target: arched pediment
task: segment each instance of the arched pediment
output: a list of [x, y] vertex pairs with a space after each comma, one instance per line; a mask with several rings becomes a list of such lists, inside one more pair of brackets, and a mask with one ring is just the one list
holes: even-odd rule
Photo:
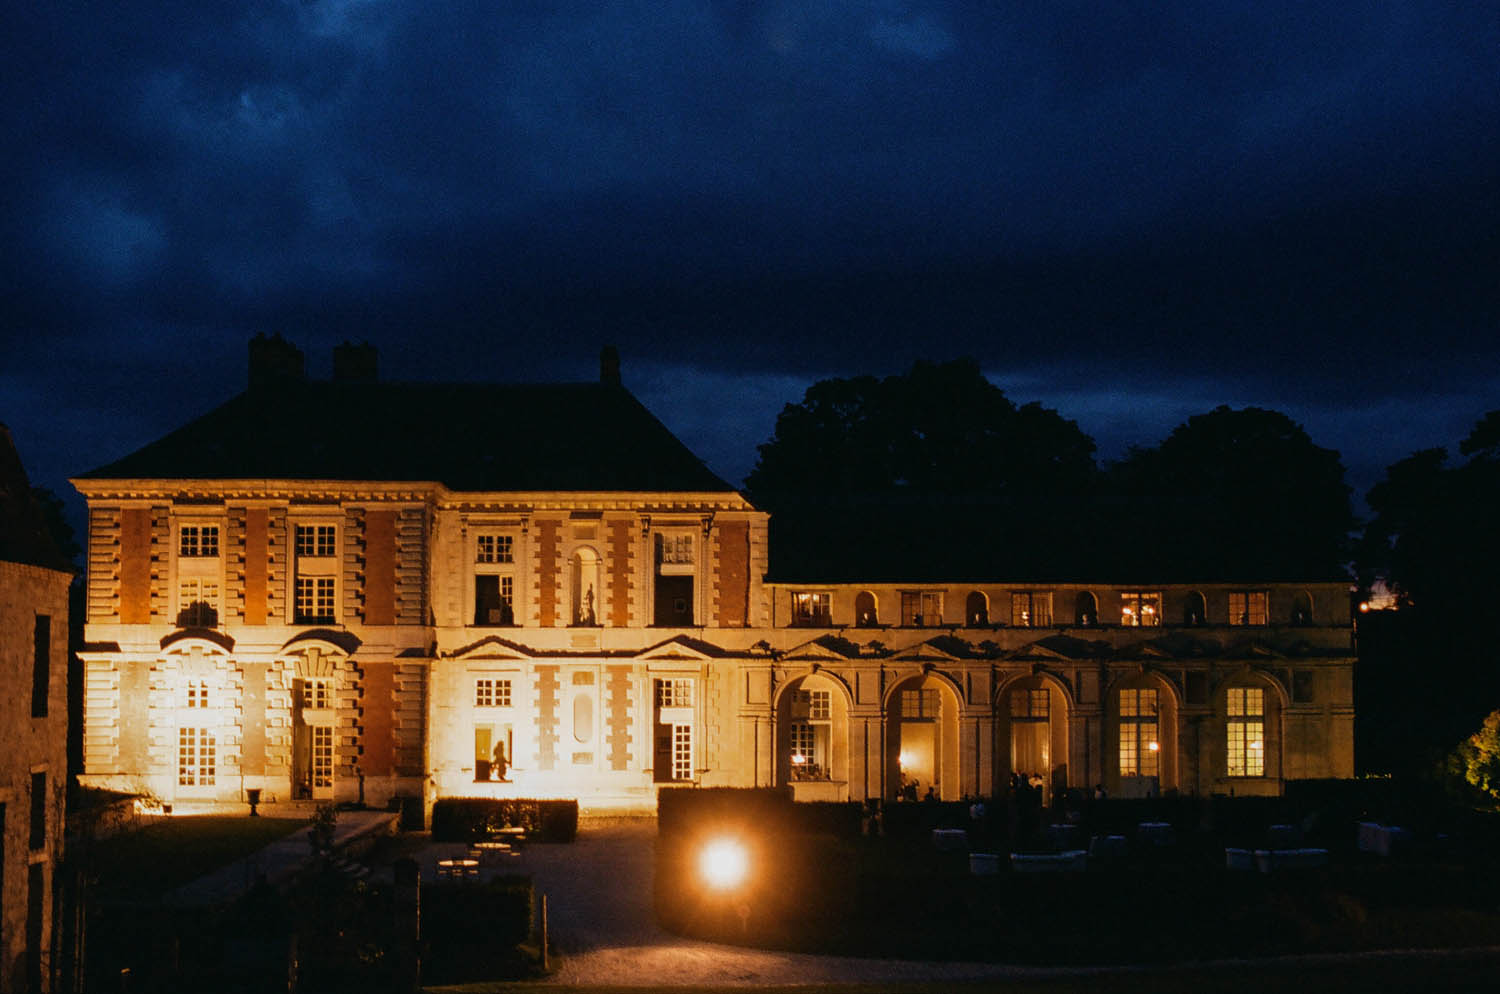
[[161, 638], [160, 648], [169, 655], [184, 655], [196, 652], [206, 656], [227, 655], [233, 651], [235, 642], [233, 638], [224, 633], [209, 629], [182, 629]]
[[285, 656], [307, 651], [308, 647], [318, 647], [323, 653], [352, 656], [363, 643], [353, 633], [328, 629], [312, 629], [300, 633], [289, 640], [282, 647], [279, 654]]

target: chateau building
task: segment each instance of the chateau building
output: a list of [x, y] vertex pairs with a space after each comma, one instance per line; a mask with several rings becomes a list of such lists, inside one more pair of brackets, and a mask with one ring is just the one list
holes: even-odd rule
[[64, 803], [67, 779], [67, 682], [70, 585], [75, 571], [57, 551], [32, 497], [30, 485], [7, 429], [0, 424], [0, 990], [52, 990], [54, 940], [64, 835]]
[[946, 799], [1005, 793], [1014, 773], [1041, 774], [1048, 791], [1101, 785], [1117, 796], [1159, 791], [1278, 793], [1287, 779], [1352, 775], [1352, 648], [1346, 583], [1034, 583], [999, 575], [984, 583], [906, 583], [897, 575], [854, 584], [772, 576], [767, 515], [709, 471], [620, 384], [617, 358], [606, 349], [599, 383], [528, 386], [381, 383], [369, 346], [340, 346], [332, 381], [307, 380], [299, 351], [277, 337], [252, 341], [250, 389], [159, 441], [73, 481], [90, 506], [84, 744], [87, 782], [179, 799], [240, 797], [365, 799], [454, 796], [576, 797], [587, 808], [651, 808], [662, 786], [791, 786], [798, 799], [894, 798], [908, 782]]

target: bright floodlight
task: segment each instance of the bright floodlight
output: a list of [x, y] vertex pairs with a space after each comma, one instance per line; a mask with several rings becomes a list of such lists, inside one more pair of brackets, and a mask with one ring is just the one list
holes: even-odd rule
[[748, 854], [743, 844], [733, 839], [719, 839], [708, 844], [703, 850], [700, 857], [700, 869], [706, 881], [715, 888], [726, 889], [735, 887], [742, 883], [748, 873]]

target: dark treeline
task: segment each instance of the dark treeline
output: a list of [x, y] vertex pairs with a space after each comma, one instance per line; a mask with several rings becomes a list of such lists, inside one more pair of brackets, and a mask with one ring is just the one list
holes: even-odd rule
[[1135, 448], [1113, 466], [1098, 464], [1095, 444], [1076, 423], [1035, 403], [1017, 406], [986, 379], [971, 359], [939, 364], [920, 362], [902, 376], [825, 380], [810, 388], [801, 403], [786, 406], [746, 483], [754, 501], [772, 512], [772, 572], [776, 577], [824, 581], [861, 578], [899, 581], [985, 579], [1108, 581], [1312, 580], [1347, 576], [1354, 516], [1339, 454], [1315, 445], [1302, 428], [1277, 411], [1220, 408], [1188, 420], [1155, 448]]

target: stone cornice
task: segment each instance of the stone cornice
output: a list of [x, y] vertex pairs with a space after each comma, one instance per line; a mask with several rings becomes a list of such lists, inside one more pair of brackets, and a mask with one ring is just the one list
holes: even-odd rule
[[757, 511], [739, 492], [586, 492], [552, 491], [478, 492], [456, 491], [433, 481], [374, 481], [238, 479], [72, 479], [71, 484], [88, 500], [282, 500], [311, 498], [344, 502], [432, 502], [438, 509], [506, 513], [591, 510], [694, 514], [706, 511], [740, 511], [753, 513]]

